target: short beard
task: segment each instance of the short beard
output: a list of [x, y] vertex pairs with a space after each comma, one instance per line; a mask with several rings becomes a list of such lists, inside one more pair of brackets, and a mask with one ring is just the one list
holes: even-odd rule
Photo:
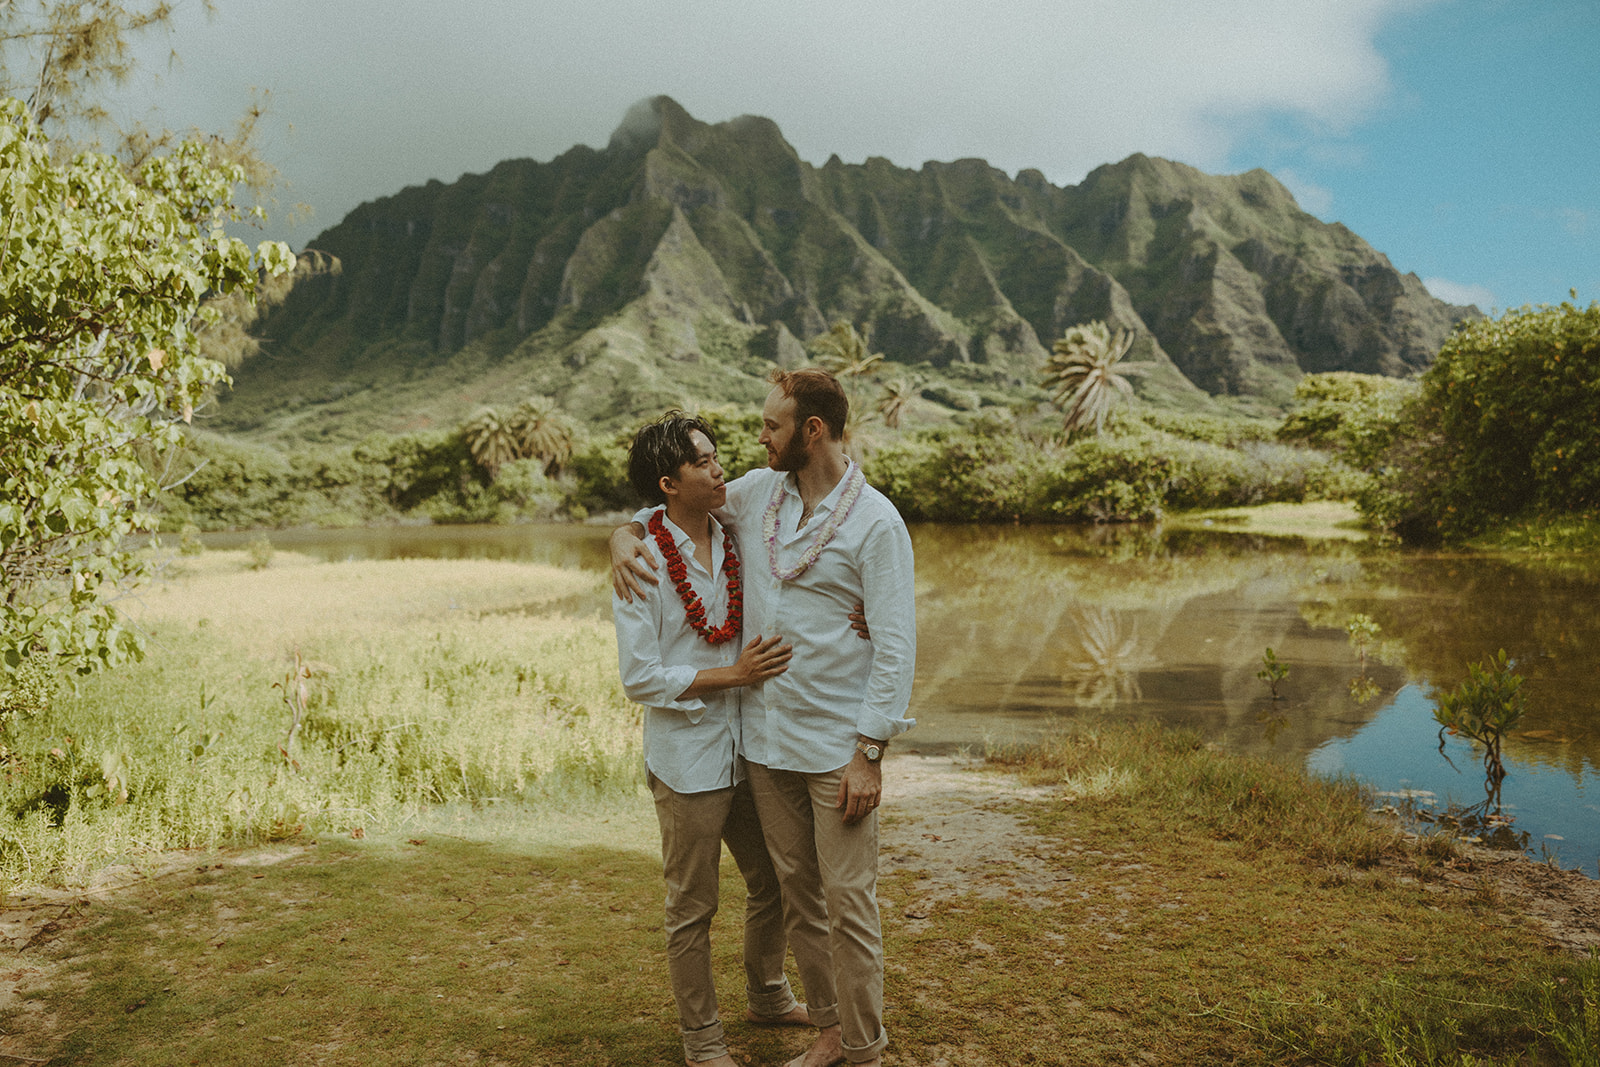
[[797, 472], [802, 470], [809, 464], [810, 454], [801, 439], [801, 431], [797, 428], [795, 433], [791, 436], [782, 452], [775, 455], [770, 464], [772, 470], [784, 472]]

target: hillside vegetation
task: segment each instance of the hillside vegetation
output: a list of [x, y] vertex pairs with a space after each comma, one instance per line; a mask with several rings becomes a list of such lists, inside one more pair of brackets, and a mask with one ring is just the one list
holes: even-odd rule
[[938, 412], [1037, 398], [1037, 374], [1051, 344], [1070, 327], [1097, 319], [1136, 336], [1130, 360], [1155, 364], [1137, 383], [1142, 397], [1178, 411], [1259, 413], [1282, 408], [1302, 374], [1341, 370], [1395, 376], [1425, 368], [1455, 323], [1476, 311], [1443, 304], [1345, 227], [1316, 220], [1266, 171], [1218, 177], [1140, 154], [1093, 171], [1079, 186], [1055, 187], [1031, 169], [1012, 177], [976, 159], [901, 169], [882, 159], [813, 166], [801, 160], [773, 122], [752, 116], [714, 125], [698, 122], [668, 97], [637, 104], [602, 151], [579, 145], [549, 163], [515, 159], [448, 185], [435, 181], [362, 206], [312, 242], [294, 289], [257, 324], [262, 351], [243, 364], [212, 425], [221, 432], [292, 444], [454, 426], [483, 404], [546, 394], [586, 425], [613, 430], [666, 407], [758, 402], [767, 368], [804, 362], [807, 346], [838, 321], [853, 324]]

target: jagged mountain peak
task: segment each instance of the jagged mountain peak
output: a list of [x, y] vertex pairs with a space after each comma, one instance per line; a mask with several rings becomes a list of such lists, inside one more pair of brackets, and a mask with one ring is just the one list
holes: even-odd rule
[[666, 95], [630, 107], [604, 151], [574, 149], [547, 163], [511, 159], [482, 174], [416, 188], [362, 206], [311, 243], [344, 268], [309, 279], [263, 319], [268, 351], [237, 374], [240, 396], [283, 394], [280, 406], [305, 405], [309, 382], [334, 393], [378, 380], [431, 377], [488, 360], [494, 369], [456, 390], [470, 402], [510, 376], [517, 390], [555, 394], [576, 412], [604, 420], [628, 418], [684, 390], [710, 400], [759, 396], [761, 367], [842, 320], [853, 322], [892, 361], [910, 365], [977, 364], [1014, 383], [1032, 381], [1052, 339], [1074, 324], [1101, 318], [1139, 333], [1137, 356], [1159, 364], [1139, 385], [1156, 398], [1245, 393], [1281, 403], [1302, 372], [1341, 368], [1399, 374], [1424, 366], [1463, 310], [1445, 306], [1346, 228], [1317, 221], [1268, 172], [1213, 176], [1181, 163], [1140, 154], [1097, 168], [1076, 186], [1055, 187], [1036, 169], [1010, 176], [979, 158], [929, 163], [913, 171], [876, 156], [852, 165], [832, 156], [820, 169], [802, 161], [774, 122], [754, 115], [704, 124]]

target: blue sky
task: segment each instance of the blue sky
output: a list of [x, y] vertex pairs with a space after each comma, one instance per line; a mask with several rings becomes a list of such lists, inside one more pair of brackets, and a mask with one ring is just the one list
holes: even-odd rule
[[[478, 0], [468, 5], [425, 0], [224, 0], [209, 20], [196, 0], [180, 0], [175, 32], [142, 45], [145, 73], [124, 89], [112, 108], [119, 118], [214, 130], [232, 124], [256, 87], [272, 93], [264, 147], [288, 184], [269, 232], [299, 247], [358, 204], [434, 178], [449, 181], [514, 156], [548, 160], [578, 142], [601, 147], [635, 100], [665, 92], [705, 122], [751, 113], [772, 117], [805, 160], [887, 158], [901, 166], [978, 156], [1011, 173], [1035, 166], [1057, 184], [1075, 184], [1093, 167], [1142, 151], [1222, 174], [1263, 167], [1279, 176], [1313, 215], [1345, 224], [1444, 298], [1490, 309], [1600, 296], [1600, 8], [1596, 0], [1012, 0], [812, 0], [803, 6], [775, 0], [585, 0]], [[286, 208], [298, 201], [315, 214], [292, 222]]]

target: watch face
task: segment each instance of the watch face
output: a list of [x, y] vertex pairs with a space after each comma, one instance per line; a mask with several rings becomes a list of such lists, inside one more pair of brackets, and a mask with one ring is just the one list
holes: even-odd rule
[[867, 745], [864, 749], [864, 753], [869, 761], [875, 761], [879, 759], [881, 754], [880, 747], [873, 745]]

